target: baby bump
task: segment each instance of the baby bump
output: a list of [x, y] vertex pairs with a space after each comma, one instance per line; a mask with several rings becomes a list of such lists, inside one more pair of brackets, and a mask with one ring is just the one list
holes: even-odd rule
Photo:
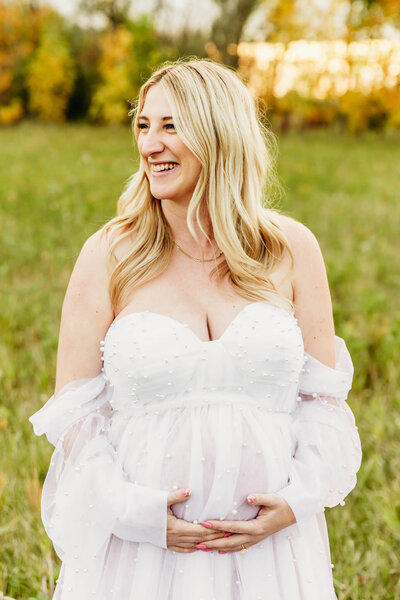
[[250, 407], [239, 407], [222, 404], [178, 409], [144, 418], [119, 419], [119, 425], [115, 421], [112, 436], [123, 466], [131, 481], [157, 488], [170, 490], [189, 487], [192, 491], [190, 498], [183, 503], [174, 505], [172, 509], [176, 516], [191, 521], [200, 521], [217, 518], [234, 520], [254, 518], [259, 509], [248, 504], [246, 498], [249, 493], [264, 493], [277, 491], [287, 483], [289, 467], [292, 454], [289, 427], [289, 415], [282, 413], [270, 413]]

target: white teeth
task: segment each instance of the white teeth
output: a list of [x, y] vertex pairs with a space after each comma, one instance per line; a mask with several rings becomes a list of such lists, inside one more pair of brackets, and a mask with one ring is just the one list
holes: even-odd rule
[[172, 169], [175, 165], [175, 163], [161, 163], [163, 164], [151, 165], [152, 172], [153, 171], [158, 172]]

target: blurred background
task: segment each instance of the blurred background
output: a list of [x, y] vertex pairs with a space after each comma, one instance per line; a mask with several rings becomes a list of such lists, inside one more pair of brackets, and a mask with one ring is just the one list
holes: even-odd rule
[[183, 55], [206, 56], [238, 68], [256, 94], [266, 102], [273, 124], [281, 130], [329, 126], [356, 133], [369, 129], [391, 131], [400, 128], [400, 0], [244, 0], [135, 0], [54, 0], [46, 4], [35, 0], [23, 2], [0, 0], [0, 124], [13, 124], [27, 117], [55, 123], [82, 120], [93, 123], [127, 123], [127, 104], [156, 65]]
[[325, 259], [332, 294], [336, 333], [345, 339], [356, 369], [349, 402], [356, 416], [365, 454], [357, 486], [343, 506], [326, 512], [330, 533], [334, 579], [339, 600], [400, 600], [400, 364], [400, 275], [398, 258], [400, 223], [400, 0], [98, 0], [0, 1], [0, 592], [0, 598], [50, 600], [60, 565], [40, 522], [40, 494], [52, 450], [46, 440], [34, 437], [28, 418], [53, 394], [60, 309], [70, 273], [84, 240], [115, 215], [117, 199], [127, 178], [138, 166], [127, 114], [140, 86], [158, 64], [184, 56], [210, 57], [236, 68], [259, 100], [265, 116], [279, 140], [278, 173], [284, 189], [283, 197], [270, 199], [286, 213], [305, 223], [317, 235]]

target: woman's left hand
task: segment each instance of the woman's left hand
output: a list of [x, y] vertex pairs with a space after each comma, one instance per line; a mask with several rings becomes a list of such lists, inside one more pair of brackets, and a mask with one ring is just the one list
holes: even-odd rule
[[262, 506], [256, 518], [245, 521], [211, 520], [201, 523], [204, 527], [229, 532], [231, 535], [222, 538], [209, 541], [206, 544], [202, 543], [196, 545], [196, 549], [204, 551], [219, 551], [219, 553], [228, 553], [240, 551], [256, 544], [276, 532], [295, 523], [296, 519], [288, 503], [280, 495], [271, 493], [273, 494], [251, 494], [247, 497], [247, 501], [254, 506]]

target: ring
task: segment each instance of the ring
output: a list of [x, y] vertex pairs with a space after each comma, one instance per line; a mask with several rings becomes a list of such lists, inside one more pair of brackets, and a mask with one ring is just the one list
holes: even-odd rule
[[248, 550], [243, 543], [241, 546], [241, 548], [240, 552], [244, 552]]

